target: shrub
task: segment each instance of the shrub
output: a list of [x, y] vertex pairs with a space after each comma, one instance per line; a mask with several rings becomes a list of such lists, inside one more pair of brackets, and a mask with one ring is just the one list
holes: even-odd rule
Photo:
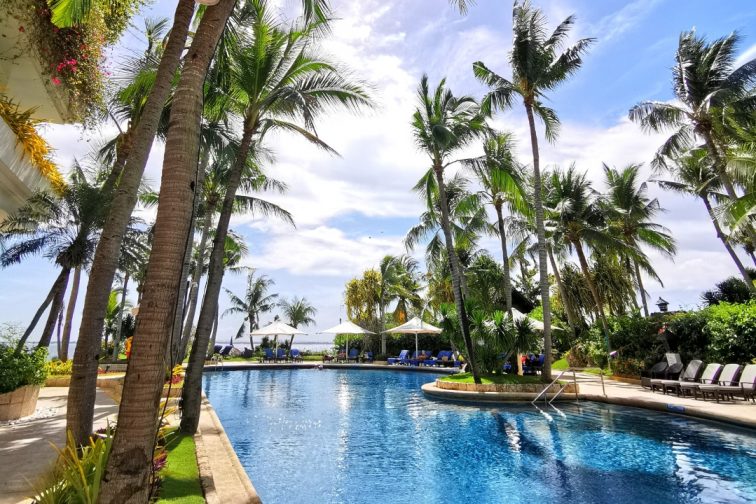
[[7, 393], [26, 385], [39, 385], [44, 384], [47, 374], [45, 363], [47, 355], [47, 349], [37, 349], [31, 350], [23, 349], [21, 352], [15, 353], [15, 345], [11, 344], [0, 343], [0, 393]]
[[68, 360], [65, 362], [56, 359], [46, 362], [47, 374], [52, 376], [67, 375], [72, 375], [72, 366], [73, 362], [72, 360]]
[[641, 372], [647, 367], [645, 361], [637, 359], [627, 359], [619, 358], [612, 361], [612, 372], [616, 375], [628, 377], [636, 377], [640, 376]]
[[707, 309], [708, 315], [705, 330], [709, 339], [706, 354], [708, 360], [720, 362], [749, 362], [756, 354], [756, 301], [743, 304], [720, 303]]

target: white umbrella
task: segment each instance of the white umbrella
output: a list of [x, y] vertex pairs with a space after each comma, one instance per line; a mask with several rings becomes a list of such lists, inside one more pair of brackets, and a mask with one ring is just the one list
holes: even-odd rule
[[347, 334], [345, 355], [348, 356], [349, 349], [348, 342], [349, 342], [348, 337], [349, 334], [375, 334], [374, 332], [370, 331], [359, 326], [348, 320], [347, 321], [339, 324], [335, 326], [320, 332], [326, 334]]
[[[251, 337], [255, 335], [264, 336], [292, 335], [301, 335], [305, 333], [280, 321], [275, 321], [264, 327], [255, 330], [250, 333]], [[276, 347], [278, 346], [276, 337]]]
[[418, 340], [418, 334], [440, 334], [443, 330], [428, 323], [424, 322], [418, 317], [413, 317], [411, 320], [401, 325], [385, 331], [383, 333], [413, 334], [415, 335], [416, 343], [416, 355], [419, 355]]

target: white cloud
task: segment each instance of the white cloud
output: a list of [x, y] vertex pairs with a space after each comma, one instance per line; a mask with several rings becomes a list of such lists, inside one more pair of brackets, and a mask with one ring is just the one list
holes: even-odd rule
[[756, 58], [756, 44], [754, 44], [748, 48], [739, 55], [735, 60], [733, 64], [733, 68], [737, 68], [750, 61]]

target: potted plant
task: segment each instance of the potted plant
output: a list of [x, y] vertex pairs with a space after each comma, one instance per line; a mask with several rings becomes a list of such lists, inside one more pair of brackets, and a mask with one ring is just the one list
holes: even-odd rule
[[0, 421], [14, 420], [34, 413], [40, 388], [45, 382], [47, 376], [46, 361], [47, 349], [22, 349], [16, 352], [15, 345], [4, 342], [0, 344]]

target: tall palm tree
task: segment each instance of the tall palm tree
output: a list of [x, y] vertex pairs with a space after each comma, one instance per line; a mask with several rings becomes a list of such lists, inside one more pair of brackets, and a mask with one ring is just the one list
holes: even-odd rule
[[[739, 196], [727, 167], [728, 148], [731, 143], [735, 128], [742, 129], [752, 128], [756, 122], [754, 85], [756, 81], [756, 59], [747, 62], [738, 68], [733, 68], [740, 36], [734, 32], [727, 36], [709, 42], [692, 30], [680, 35], [673, 68], [673, 86], [676, 102], [665, 102], [643, 101], [629, 110], [630, 119], [640, 124], [644, 130], [658, 132], [676, 130], [659, 149], [654, 160], [655, 167], [663, 167], [667, 159], [676, 159], [695, 146], [697, 140], [702, 141], [712, 160], [712, 166], [730, 200], [736, 201]], [[745, 230], [756, 247], [756, 234], [751, 223], [747, 221]]]
[[507, 246], [506, 229], [503, 212], [505, 204], [511, 208], [516, 208], [519, 213], [528, 213], [526, 198], [521, 181], [521, 168], [514, 157], [513, 148], [513, 136], [508, 133], [497, 133], [488, 137], [483, 145], [484, 153], [481, 157], [464, 161], [465, 166], [471, 171], [482, 188], [479, 194], [486, 202], [494, 207], [497, 217], [497, 227], [502, 249], [505, 299], [507, 313], [512, 317], [512, 287]]
[[[102, 222], [101, 206], [105, 203], [99, 186], [92, 182], [79, 164], [75, 163], [67, 184], [60, 195], [45, 193], [35, 193], [19, 211], [0, 224], [0, 231], [6, 244], [0, 258], [0, 264], [4, 267], [21, 262], [29, 256], [42, 255], [52, 260], [60, 268], [60, 272], [48, 294], [19, 341], [17, 349], [22, 349], [44, 311], [51, 305], [49, 316], [38, 344], [39, 349], [49, 347], [57, 319], [62, 307], [71, 269], [79, 270], [90, 263]], [[75, 273], [75, 281], [80, 276]]]
[[473, 343], [471, 338], [469, 321], [465, 306], [462, 278], [464, 274], [456, 251], [453, 237], [449, 205], [443, 171], [453, 162], [450, 158], [453, 154], [468, 145], [487, 129], [484, 118], [481, 116], [478, 105], [472, 97], [466, 96], [456, 97], [446, 86], [443, 78], [431, 95], [427, 75], [423, 75], [418, 90], [418, 107], [413, 115], [412, 126], [417, 146], [429, 157], [435, 182], [441, 217], [440, 222], [451, 271], [455, 303], [460, 326], [474, 381], [480, 384], [480, 378], [475, 364]]
[[746, 284], [752, 292], [756, 291], [752, 277], [741, 261], [730, 242], [730, 238], [723, 229], [716, 211], [712, 203], [712, 198], [721, 200], [726, 197], [719, 192], [721, 181], [712, 165], [710, 158], [704, 149], [695, 149], [686, 154], [666, 163], [673, 178], [668, 180], [654, 180], [661, 188], [676, 192], [695, 196], [703, 202], [718, 237], [738, 269]]
[[598, 253], [617, 252], [629, 253], [633, 250], [616, 237], [608, 227], [596, 194], [587, 178], [586, 173], [579, 174], [573, 164], [567, 171], [556, 169], [551, 173], [546, 183], [550, 225], [554, 230], [555, 240], [565, 242], [577, 254], [580, 266], [595, 302], [597, 319], [601, 322], [608, 354], [610, 350], [608, 335], [609, 331], [604, 306], [604, 300], [598, 289], [586, 256], [584, 246], [588, 246]]
[[[544, 335], [544, 351], [548, 357], [551, 353], [551, 317], [549, 299], [548, 271], [539, 148], [535, 120], [535, 115], [544, 123], [546, 140], [555, 141], [558, 132], [559, 120], [555, 111], [544, 105], [545, 92], [556, 88], [578, 70], [582, 64], [582, 56], [594, 40], [589, 38], [578, 40], [573, 46], [563, 49], [570, 31], [575, 21], [574, 16], [568, 16], [550, 35], [546, 28], [546, 18], [541, 10], [532, 7], [529, 0], [516, 1], [513, 10], [513, 47], [509, 57], [513, 75], [511, 81], [490, 70], [481, 62], [473, 63], [473, 70], [477, 78], [486, 84], [491, 90], [485, 97], [481, 105], [486, 112], [512, 107], [517, 96], [522, 99], [528, 121], [533, 159], [534, 191], [533, 198], [537, 235], [541, 300], [543, 309]], [[551, 375], [551, 359], [545, 359], [543, 375], [548, 379]]]
[[229, 301], [232, 305], [223, 313], [223, 317], [230, 314], [243, 314], [244, 316], [241, 327], [237, 333], [237, 338], [242, 335], [246, 323], [249, 329], [248, 333], [250, 342], [251, 349], [254, 350], [254, 345], [252, 333], [254, 330], [259, 329], [260, 315], [272, 311], [277, 305], [278, 294], [269, 294], [269, 288], [276, 283], [264, 274], [255, 278], [255, 270], [249, 272], [247, 280], [247, 287], [243, 298], [238, 297], [229, 290], [225, 289], [229, 297]]
[[[282, 299], [278, 304], [287, 320], [288, 324], [295, 328], [303, 327], [311, 325], [315, 323], [314, 317], [317, 313], [317, 309], [304, 297], [300, 298], [295, 297], [290, 301], [286, 299]], [[291, 349], [293, 343], [294, 335], [291, 335], [289, 343], [289, 349]]]
[[[295, 133], [329, 152], [335, 152], [314, 133], [314, 125], [317, 117], [331, 107], [341, 107], [352, 110], [372, 104], [361, 84], [349, 80], [334, 64], [317, 55], [311, 47], [320, 26], [316, 24], [287, 29], [275, 20], [265, 1], [259, 0], [253, 3], [254, 14], [251, 19], [251, 39], [233, 48], [229, 77], [230, 89], [225, 102], [221, 101], [219, 105], [235, 111], [241, 120], [243, 127], [238, 149], [229, 173], [217, 226], [205, 293], [207, 300], [218, 299], [223, 275], [222, 260], [222, 241], [228, 227], [236, 193], [249, 155], [260, 145], [266, 133], [277, 130]], [[203, 303], [197, 325], [195, 344], [192, 348], [183, 393], [184, 414], [181, 425], [182, 432], [195, 433], [199, 419], [201, 392], [201, 379], [213, 317], [213, 306]], [[301, 125], [290, 120], [301, 119]]]
[[[638, 249], [642, 246], [649, 247], [667, 257], [672, 258], [676, 251], [675, 241], [668, 229], [652, 221], [656, 214], [663, 211], [657, 199], [647, 197], [647, 182], [638, 182], [640, 165], [629, 165], [620, 170], [603, 164], [607, 188], [605, 196], [607, 215], [610, 227], [616, 230], [627, 245], [633, 249]], [[660, 279], [652, 268], [636, 258], [625, 257], [626, 263], [631, 264], [640, 295], [645, 317], [650, 316], [641, 274], [641, 265], [653, 278]]]

